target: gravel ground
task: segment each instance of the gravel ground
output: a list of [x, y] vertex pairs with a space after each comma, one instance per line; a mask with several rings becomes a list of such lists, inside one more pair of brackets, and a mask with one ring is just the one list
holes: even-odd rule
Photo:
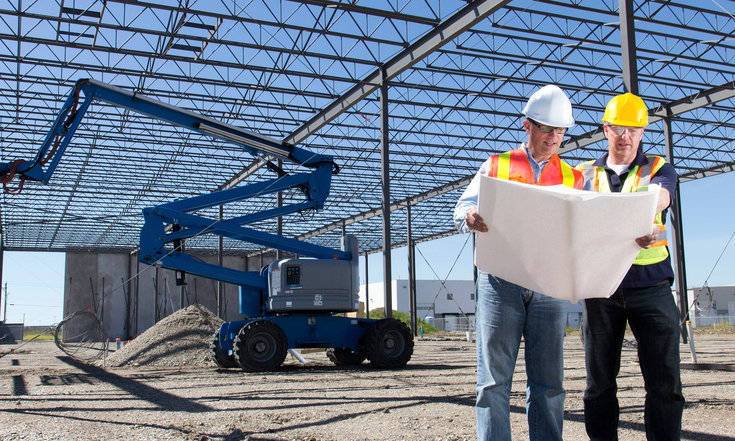
[[[145, 352], [142, 338], [109, 357], [124, 367], [99, 366], [76, 362], [50, 342], [33, 342], [0, 359], [0, 440], [260, 440], [264, 441], [383, 440], [473, 440], [475, 431], [474, 407], [475, 343], [459, 340], [417, 340], [413, 357], [405, 369], [395, 371], [375, 370], [367, 364], [351, 368], [333, 366], [322, 352], [303, 353], [308, 363], [302, 364], [289, 356], [279, 372], [250, 374], [237, 370], [218, 370], [206, 360], [191, 360], [190, 354], [201, 349], [196, 339], [189, 339], [182, 350], [181, 340], [164, 343], [156, 327], [146, 332], [159, 337], [148, 342], [158, 347]], [[687, 405], [684, 415], [683, 440], [735, 440], [735, 371], [683, 369], [682, 374]], [[619, 381], [622, 419], [619, 437], [624, 440], [645, 440], [642, 411], [644, 392], [634, 349], [625, 348]], [[568, 441], [586, 439], [582, 419], [582, 396], [585, 375], [582, 345], [578, 335], [569, 335], [565, 342], [565, 352], [567, 397], [564, 436]], [[735, 364], [735, 334], [703, 334], [695, 336], [699, 363]], [[527, 439], [525, 416], [525, 375], [523, 361], [518, 361], [511, 399], [511, 419], [515, 439]], [[690, 362], [689, 345], [681, 345], [683, 363]], [[18, 347], [0, 345], [0, 354]], [[148, 354], [133, 361], [131, 353]], [[195, 316], [189, 324], [202, 322]], [[192, 310], [183, 315], [192, 319]]]

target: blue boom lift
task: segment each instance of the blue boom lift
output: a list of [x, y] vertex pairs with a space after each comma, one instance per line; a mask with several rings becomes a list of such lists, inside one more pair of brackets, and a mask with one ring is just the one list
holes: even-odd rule
[[[16, 176], [21, 179], [19, 190], [25, 180], [48, 182], [90, 104], [95, 100], [122, 107], [206, 135], [237, 144], [265, 162], [278, 176], [271, 180], [174, 201], [143, 209], [144, 225], [140, 234], [140, 262], [175, 270], [178, 278], [187, 273], [240, 286], [240, 320], [224, 323], [214, 335], [210, 344], [212, 360], [221, 368], [241, 368], [248, 372], [275, 371], [282, 364], [289, 349], [304, 348], [326, 348], [327, 356], [337, 365], [361, 364], [367, 358], [374, 367], [391, 369], [404, 367], [413, 354], [413, 336], [403, 323], [394, 319], [375, 320], [346, 317], [344, 313], [357, 311], [359, 307], [358, 252], [357, 238], [349, 235], [344, 237], [341, 251], [248, 228], [248, 224], [304, 210], [322, 208], [330, 190], [331, 176], [339, 171], [332, 158], [291, 145], [285, 144], [139, 94], [135, 94], [92, 79], [80, 79], [75, 85], [33, 160], [18, 160], [0, 165], [0, 181], [9, 192], [8, 183]], [[310, 257], [275, 261], [258, 273], [235, 270], [205, 263], [182, 252], [183, 241], [201, 234], [214, 234]], [[302, 202], [224, 220], [206, 218], [196, 213], [204, 209], [288, 189], [299, 189], [305, 198]], [[268, 160], [265, 155], [292, 162], [311, 170], [307, 172], [288, 174]]]

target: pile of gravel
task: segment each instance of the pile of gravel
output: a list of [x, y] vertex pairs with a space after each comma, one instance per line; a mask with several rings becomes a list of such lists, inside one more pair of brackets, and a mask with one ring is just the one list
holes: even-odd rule
[[214, 333], [220, 326], [224, 322], [201, 304], [195, 304], [177, 311], [156, 324], [99, 363], [101, 365], [116, 367], [131, 366], [176, 367], [209, 367], [214, 366], [209, 357], [209, 344]]

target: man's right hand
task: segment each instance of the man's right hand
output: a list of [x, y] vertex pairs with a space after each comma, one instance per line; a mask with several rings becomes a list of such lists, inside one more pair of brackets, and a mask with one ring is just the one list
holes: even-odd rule
[[478, 213], [476, 207], [472, 207], [466, 212], [465, 219], [466, 225], [473, 230], [480, 232], [488, 232], [488, 227], [484, 222], [482, 218]]

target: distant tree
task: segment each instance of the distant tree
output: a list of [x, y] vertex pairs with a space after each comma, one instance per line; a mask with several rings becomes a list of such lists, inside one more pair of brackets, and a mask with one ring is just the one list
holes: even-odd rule
[[[439, 332], [438, 328], [431, 324], [418, 317], [417, 318], [417, 327], [419, 328], [423, 327], [423, 333], [434, 333]], [[409, 314], [404, 312], [393, 310], [392, 315], [393, 318], [399, 320], [408, 326], [410, 326], [409, 318]], [[369, 317], [371, 319], [381, 319], [385, 318], [384, 308], [374, 308], [376, 309], [370, 310]]]

